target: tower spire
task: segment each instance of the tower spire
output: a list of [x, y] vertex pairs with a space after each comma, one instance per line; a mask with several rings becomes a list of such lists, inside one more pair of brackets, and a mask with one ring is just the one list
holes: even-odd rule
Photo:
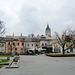
[[51, 35], [51, 30], [48, 23], [47, 24], [47, 28], [46, 26], [45, 34], [50, 37]]

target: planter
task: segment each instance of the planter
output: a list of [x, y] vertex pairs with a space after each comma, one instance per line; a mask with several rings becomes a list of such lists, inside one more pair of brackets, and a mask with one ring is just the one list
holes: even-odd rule
[[53, 54], [49, 55], [51, 54], [46, 54], [46, 56], [55, 57], [75, 57], [75, 54], [68, 54], [62, 55], [64, 54], [59, 55], [61, 54], [57, 55], [51, 55]]

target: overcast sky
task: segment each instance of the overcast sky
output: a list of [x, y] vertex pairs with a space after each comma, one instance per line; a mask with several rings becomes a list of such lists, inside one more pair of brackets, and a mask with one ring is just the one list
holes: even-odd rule
[[41, 35], [43, 34], [44, 36], [45, 32], [45, 29], [47, 25], [47, 23], [48, 23], [51, 29], [51, 32], [53, 36], [54, 32], [58, 32], [60, 35], [62, 31], [66, 29], [67, 26], [69, 26], [73, 28], [75, 28], [75, 0], [0, 0], [0, 20], [4, 21], [6, 24], [5, 23], [6, 27], [6, 34], [4, 35], [12, 35], [14, 33], [16, 35], [20, 35], [21, 33], [25, 36], [27, 36], [27, 35], [32, 33], [32, 31], [35, 35], [39, 35], [37, 34]]

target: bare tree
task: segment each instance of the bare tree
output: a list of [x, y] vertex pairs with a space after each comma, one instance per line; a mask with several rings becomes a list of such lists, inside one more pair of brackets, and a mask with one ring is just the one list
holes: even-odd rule
[[2, 37], [5, 33], [6, 28], [5, 27], [5, 23], [2, 21], [0, 21], [0, 37]]
[[56, 31], [55, 33], [56, 39], [58, 44], [62, 47], [63, 54], [65, 54], [65, 48], [64, 50], [65, 44], [68, 42], [66, 41], [65, 40], [65, 36], [66, 32], [63, 32], [63, 33], [60, 37]]
[[70, 49], [74, 44], [75, 46], [75, 29], [71, 29], [69, 26], [67, 30], [68, 30], [67, 37], [69, 38], [66, 38], [67, 42], [71, 43], [70, 44]]
[[67, 29], [63, 32], [61, 36], [59, 36], [57, 32], [55, 32], [55, 36], [58, 44], [62, 47], [63, 54], [65, 54], [65, 46], [68, 42], [70, 45], [68, 48], [72, 47], [73, 44], [75, 44], [75, 30], [73, 30], [70, 28], [69, 28]]

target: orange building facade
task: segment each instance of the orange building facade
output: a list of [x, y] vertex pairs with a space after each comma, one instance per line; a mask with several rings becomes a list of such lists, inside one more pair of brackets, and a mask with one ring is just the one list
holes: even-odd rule
[[19, 54], [25, 54], [25, 37], [23, 36], [6, 36], [5, 40], [6, 38], [5, 47], [5, 52], [8, 53], [16, 53], [17, 52]]

